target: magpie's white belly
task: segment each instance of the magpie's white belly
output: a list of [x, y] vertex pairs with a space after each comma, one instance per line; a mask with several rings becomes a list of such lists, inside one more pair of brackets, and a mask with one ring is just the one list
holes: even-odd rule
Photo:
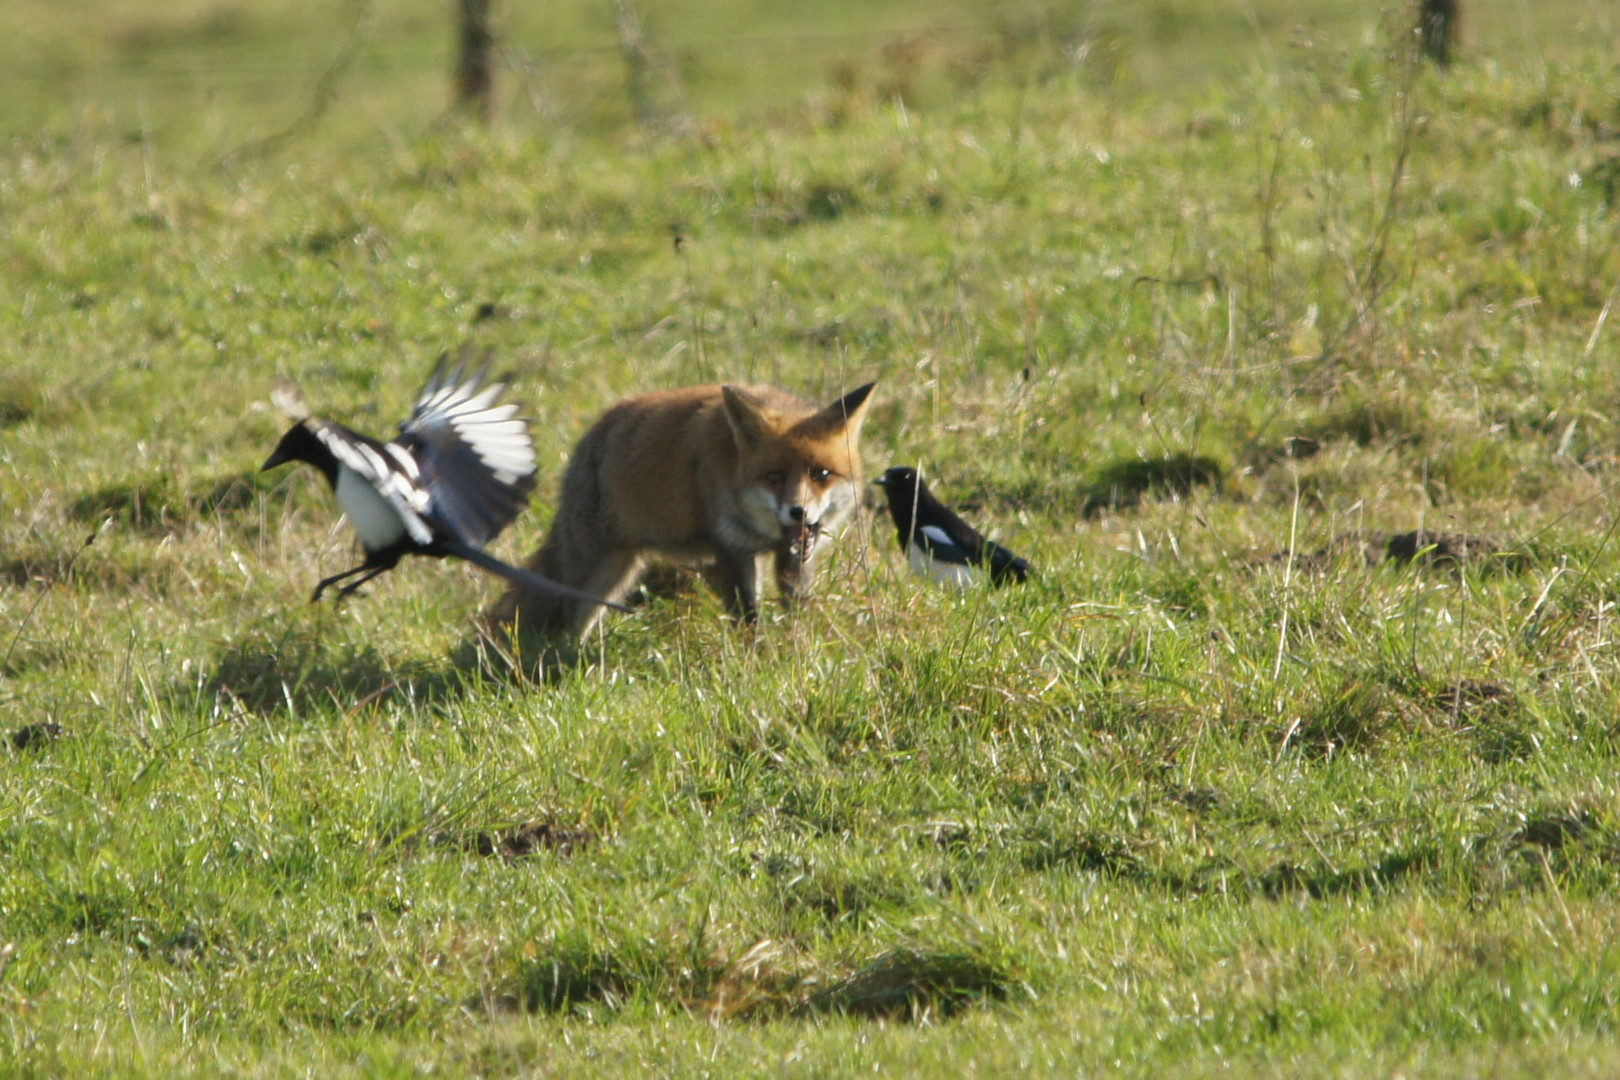
[[406, 533], [405, 524], [396, 510], [367, 480], [346, 466], [340, 464], [335, 488], [335, 496], [366, 549], [372, 551], [388, 547], [399, 541]]
[[979, 578], [978, 571], [973, 567], [933, 559], [920, 545], [911, 542], [908, 546], [908, 562], [916, 573], [939, 584], [959, 588], [970, 588]]

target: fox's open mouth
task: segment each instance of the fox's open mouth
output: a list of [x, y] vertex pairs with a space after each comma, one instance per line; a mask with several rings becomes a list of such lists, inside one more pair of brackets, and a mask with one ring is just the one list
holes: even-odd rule
[[819, 535], [820, 523], [805, 523], [801, 522], [784, 528], [784, 534], [788, 544], [789, 553], [795, 558], [801, 561], [806, 561], [810, 558]]

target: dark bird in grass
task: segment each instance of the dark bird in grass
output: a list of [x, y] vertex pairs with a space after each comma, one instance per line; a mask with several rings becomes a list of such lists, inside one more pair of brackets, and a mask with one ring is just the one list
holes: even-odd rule
[[935, 582], [963, 587], [974, 584], [987, 569], [992, 583], [999, 586], [1012, 581], [1024, 582], [1031, 569], [1027, 561], [984, 537], [943, 504], [930, 491], [915, 468], [898, 466], [889, 469], [874, 482], [885, 490], [890, 514], [896, 527], [899, 544], [914, 572]]
[[37, 722], [23, 726], [12, 733], [11, 740], [14, 747], [19, 751], [38, 750], [58, 739], [62, 734], [62, 728], [56, 722]]
[[311, 464], [325, 476], [365, 549], [362, 565], [324, 579], [316, 587], [311, 602], [319, 600], [326, 589], [349, 578], [356, 578], [338, 591], [340, 601], [411, 554], [436, 557], [455, 556], [531, 589], [595, 603], [602, 601], [496, 559], [481, 550], [524, 509], [535, 483], [537, 459], [527, 425], [515, 403], [497, 403], [506, 388], [504, 382], [486, 383], [487, 367], [469, 375], [461, 364], [451, 371], [442, 358], [417, 398], [411, 417], [399, 424], [400, 434], [386, 444], [311, 414], [300, 392], [289, 381], [278, 381], [271, 399], [295, 423], [262, 467], [265, 471], [296, 460]]

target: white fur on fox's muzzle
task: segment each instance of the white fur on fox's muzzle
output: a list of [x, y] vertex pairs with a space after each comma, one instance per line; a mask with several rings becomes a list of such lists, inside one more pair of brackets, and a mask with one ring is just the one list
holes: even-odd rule
[[[739, 503], [748, 530], [770, 545], [786, 542], [801, 558], [807, 558], [817, 538], [824, 533], [835, 533], [848, 517], [856, 502], [855, 485], [842, 481], [804, 502], [784, 500], [764, 487], [750, 487], [742, 493]], [[802, 512], [795, 517], [795, 508]]]

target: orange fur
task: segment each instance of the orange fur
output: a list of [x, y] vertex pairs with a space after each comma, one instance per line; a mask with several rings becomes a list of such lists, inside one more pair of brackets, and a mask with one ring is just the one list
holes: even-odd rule
[[[609, 409], [580, 439], [564, 476], [557, 514], [548, 538], [526, 566], [553, 579], [608, 600], [619, 601], [637, 584], [649, 556], [702, 565], [735, 615], [749, 621], [756, 618], [761, 562], [771, 556], [784, 603], [790, 603], [810, 586], [822, 535], [836, 532], [858, 506], [861, 480], [858, 435], [873, 384], [866, 384], [821, 410], [786, 392], [768, 386], [712, 385], [650, 393], [626, 399]], [[512, 588], [485, 616], [490, 624], [549, 635], [587, 636], [603, 614], [603, 608]]]

